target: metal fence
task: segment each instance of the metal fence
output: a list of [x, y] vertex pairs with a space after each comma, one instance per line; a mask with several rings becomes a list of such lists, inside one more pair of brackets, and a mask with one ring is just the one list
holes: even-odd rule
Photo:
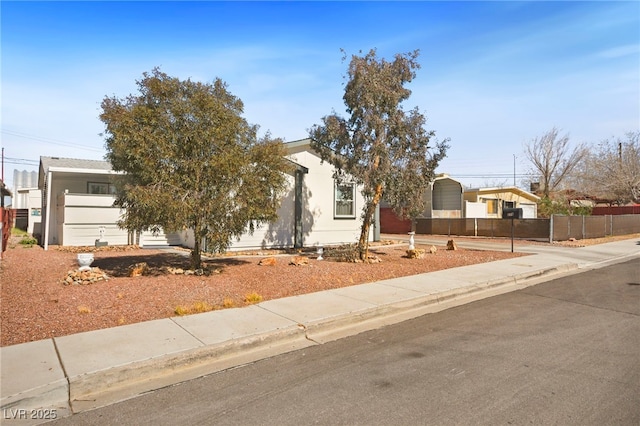
[[[607, 236], [640, 233], [640, 215], [574, 216], [554, 215], [548, 219], [513, 219], [513, 238], [547, 241], [564, 241], [572, 238], [577, 239], [597, 238]], [[510, 237], [512, 230], [512, 219], [467, 218], [421, 218], [416, 220], [415, 229], [417, 234], [489, 237]]]

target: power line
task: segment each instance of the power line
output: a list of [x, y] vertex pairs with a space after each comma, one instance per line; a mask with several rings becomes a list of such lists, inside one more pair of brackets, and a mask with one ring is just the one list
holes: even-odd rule
[[25, 133], [2, 129], [2, 133], [8, 135], [28, 139], [35, 141], [42, 142], [54, 145], [64, 146], [86, 150], [98, 152], [104, 152], [104, 150], [89, 146], [55, 139], [32, 135]]

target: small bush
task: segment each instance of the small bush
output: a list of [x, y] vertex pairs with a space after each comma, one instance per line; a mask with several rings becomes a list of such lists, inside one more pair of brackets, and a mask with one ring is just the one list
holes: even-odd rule
[[245, 303], [248, 304], [253, 304], [261, 302], [263, 298], [262, 297], [262, 296], [254, 292], [252, 293], [250, 293], [245, 296]]
[[82, 305], [84, 306], [78, 306], [78, 312], [81, 314], [86, 314], [91, 313], [91, 309], [89, 307]]
[[175, 308], [174, 313], [179, 316], [182, 316], [187, 315], [191, 312], [189, 312], [189, 308], [181, 305]]
[[30, 236], [26, 235], [24, 235], [20, 241], [19, 244], [27, 246], [32, 246], [37, 244], [37, 240], [34, 238]]
[[235, 307], [235, 303], [233, 299], [229, 298], [225, 298], [222, 304], [223, 308], [231, 308]]

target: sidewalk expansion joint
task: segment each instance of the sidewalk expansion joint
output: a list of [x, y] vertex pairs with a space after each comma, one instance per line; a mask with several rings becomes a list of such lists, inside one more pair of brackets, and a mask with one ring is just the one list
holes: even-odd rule
[[174, 320], [175, 317], [170, 317], [169, 319], [181, 329], [191, 336], [199, 342], [204, 346], [206, 346], [206, 343], [197, 337], [197, 336], [190, 332], [190, 331]]
[[52, 341], [57, 358], [65, 379], [67, 383], [67, 401], [69, 409], [73, 414], [73, 408], [71, 402], [71, 384], [69, 376], [67, 372], [58, 348], [57, 343], [55, 338], [53, 336]]

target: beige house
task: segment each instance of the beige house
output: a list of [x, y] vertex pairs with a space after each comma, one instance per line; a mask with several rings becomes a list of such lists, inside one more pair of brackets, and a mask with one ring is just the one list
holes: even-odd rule
[[479, 188], [466, 189], [463, 194], [465, 213], [464, 217], [469, 218], [501, 218], [503, 209], [508, 208], [521, 208], [523, 212], [523, 218], [537, 218], [537, 203], [540, 198], [532, 193], [523, 190], [514, 186], [509, 187]]

